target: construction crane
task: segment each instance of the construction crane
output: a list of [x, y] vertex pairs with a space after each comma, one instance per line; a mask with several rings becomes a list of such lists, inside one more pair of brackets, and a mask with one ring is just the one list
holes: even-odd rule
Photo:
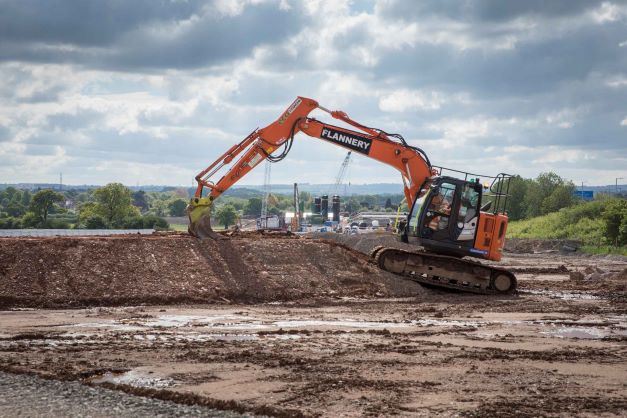
[[294, 183], [293, 198], [294, 211], [294, 215], [291, 221], [291, 232], [298, 232], [300, 229], [300, 224], [302, 217], [300, 206], [300, 200], [298, 187], [297, 183]]
[[[352, 151], [348, 151], [342, 163], [334, 184], [329, 190], [328, 195], [330, 196], [339, 194], [341, 185], [345, 176], [347, 172], [351, 157]], [[346, 189], [344, 193], [346, 195]]]
[[[517, 282], [514, 273], [491, 264], [483, 264], [472, 259], [501, 261], [508, 221], [506, 211], [507, 199], [511, 175], [503, 173], [493, 176], [480, 175], [432, 165], [426, 153], [421, 149], [408, 143], [400, 134], [388, 133], [381, 129], [368, 127], [353, 120], [344, 111], [330, 111], [314, 100], [299, 96], [275, 122], [261, 129], [256, 129], [241, 142], [233, 146], [195, 177], [199, 185], [188, 207], [191, 234], [200, 238], [214, 238], [219, 235], [211, 230], [210, 214], [213, 201], [265, 159], [275, 163], [283, 160], [290, 151], [296, 134], [300, 132], [358, 153], [393, 167], [401, 174], [406, 201], [411, 210], [401, 230], [399, 240], [416, 246], [414, 251], [381, 246], [372, 251], [371, 258], [380, 268], [420, 283], [478, 293], [510, 293], [516, 288]], [[353, 130], [329, 124], [307, 116], [316, 108], [357, 129]], [[221, 168], [233, 162], [225, 175], [215, 182], [210, 179]], [[493, 182], [486, 188], [490, 194], [486, 200], [481, 180], [489, 179]], [[204, 188], [211, 189], [207, 197], [201, 196]], [[273, 155], [282, 146], [282, 151]]]
[[259, 221], [257, 224], [257, 229], [266, 229], [268, 226], [268, 218], [267, 214], [268, 206], [268, 202], [270, 195], [271, 191], [271, 187], [270, 183], [271, 179], [271, 164], [270, 160], [266, 160], [264, 175], [263, 192], [261, 211]]

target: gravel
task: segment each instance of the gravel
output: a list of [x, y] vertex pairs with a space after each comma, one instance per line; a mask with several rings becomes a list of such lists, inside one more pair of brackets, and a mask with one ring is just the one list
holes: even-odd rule
[[103, 388], [87, 386], [77, 382], [69, 382], [44, 379], [29, 375], [20, 375], [0, 372], [0, 417], [158, 417], [219, 417], [230, 418], [246, 416], [237, 413], [215, 410], [207, 407], [183, 405], [171, 402], [136, 396], [113, 390]]

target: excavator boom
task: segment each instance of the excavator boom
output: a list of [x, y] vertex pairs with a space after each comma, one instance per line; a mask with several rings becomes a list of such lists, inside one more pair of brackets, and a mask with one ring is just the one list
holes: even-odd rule
[[[241, 142], [232, 147], [196, 176], [198, 184], [195, 194], [188, 207], [190, 222], [189, 230], [192, 235], [201, 238], [216, 238], [216, 234], [211, 230], [209, 217], [213, 201], [267, 158], [274, 163], [284, 158], [291, 148], [295, 135], [300, 132], [364, 155], [396, 168], [402, 175], [405, 197], [410, 204], [414, 202], [419, 190], [424, 187], [433, 173], [428, 159], [423, 151], [409, 145], [398, 135], [391, 135], [379, 130], [364, 126], [349, 118], [343, 111], [331, 111], [321, 106], [314, 100], [299, 96], [276, 121], [261, 129], [256, 129]], [[344, 128], [321, 122], [307, 116], [316, 108], [328, 113], [333, 117], [359, 129], [359, 131]], [[223, 176], [214, 182], [211, 177], [230, 164], [231, 165]], [[285, 147], [279, 155], [272, 155], [279, 147]], [[207, 195], [203, 197], [204, 188], [210, 189]]]

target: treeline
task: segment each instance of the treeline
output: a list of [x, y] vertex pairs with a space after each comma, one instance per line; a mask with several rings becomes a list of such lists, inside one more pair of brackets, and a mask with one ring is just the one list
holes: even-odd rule
[[187, 200], [170, 193], [145, 192], [141, 191], [133, 193], [130, 189], [118, 183], [112, 183], [96, 189], [83, 192], [71, 190], [61, 192], [50, 189], [45, 189], [34, 192], [8, 187], [0, 192], [0, 229], [37, 228], [52, 228], [57, 229], [80, 228], [98, 229], [109, 228], [129, 228], [136, 229], [145, 228], [168, 229], [168, 223], [161, 217], [167, 214], [175, 214], [172, 216], [184, 216]]
[[563, 208], [571, 206], [580, 201], [574, 194], [576, 188], [573, 182], [565, 180], [558, 175], [552, 172], [540, 174], [536, 179], [524, 179], [519, 176], [513, 177], [510, 182], [508, 202], [507, 209], [510, 220], [515, 220], [526, 219], [558, 211]]
[[[35, 192], [8, 187], [0, 192], [0, 228], [168, 228], [162, 217], [186, 217], [185, 211], [190, 195], [190, 188], [168, 188], [160, 192], [133, 191], [118, 183], [112, 183], [96, 189], [81, 191], [74, 190], [58, 191], [46, 189]], [[572, 182], [563, 179], [555, 173], [541, 173], [536, 179], [524, 179], [518, 175], [511, 179], [507, 204], [507, 211], [511, 220], [528, 219], [555, 212], [579, 203], [579, 199], [574, 194], [576, 187]], [[261, 214], [262, 198], [251, 191], [245, 190], [241, 193], [226, 193], [217, 200], [213, 211], [219, 222], [225, 225], [233, 224], [240, 217], [255, 218]], [[396, 212], [399, 208], [403, 213], [409, 210], [400, 193], [380, 195], [362, 195], [342, 196], [342, 211], [351, 214], [366, 211], [381, 211]], [[294, 210], [293, 195], [271, 193], [268, 199], [268, 214], [281, 216]], [[304, 191], [299, 194], [301, 212], [312, 212], [314, 195]]]

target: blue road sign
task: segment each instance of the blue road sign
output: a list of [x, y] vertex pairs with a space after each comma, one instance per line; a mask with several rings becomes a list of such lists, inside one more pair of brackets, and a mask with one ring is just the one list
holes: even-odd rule
[[578, 197], [582, 199], [582, 200], [589, 201], [593, 200], [593, 195], [594, 195], [593, 191], [580, 190], [576, 190], [574, 194]]

